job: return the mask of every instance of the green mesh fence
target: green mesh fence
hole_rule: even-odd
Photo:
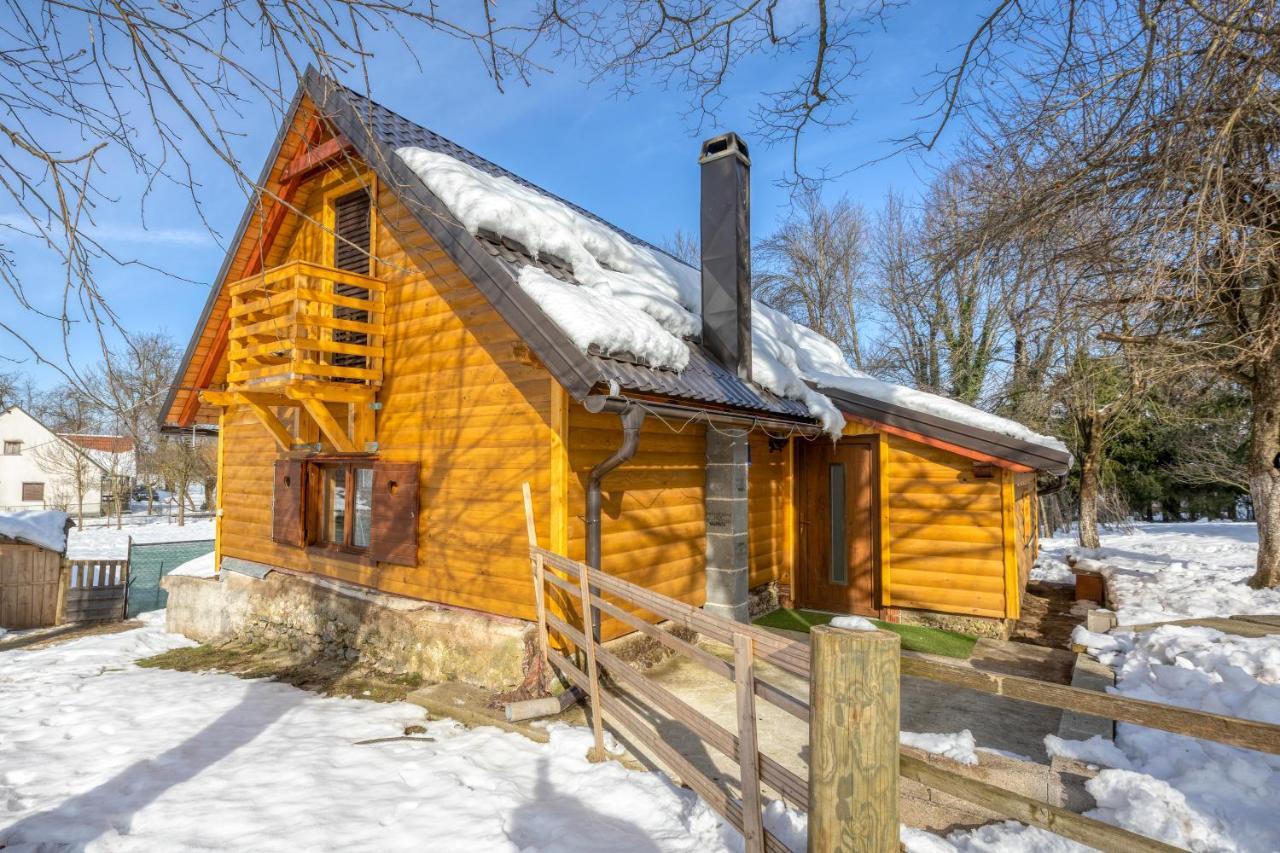
[[[140,613],[163,608],[167,602],[167,592],[160,588],[160,579],[179,565],[215,550],[213,539],[182,542],[135,544],[130,548],[129,582],[127,616],[132,617]]]

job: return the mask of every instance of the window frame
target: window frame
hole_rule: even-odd
[[[6,440],[3,441],[3,448],[2,455],[7,456],[20,456],[22,453],[23,440]],[[10,448],[14,448],[12,451]]]
[[[354,544],[356,479],[356,470],[368,470],[370,479],[370,522],[372,526],[372,487],[376,460],[370,456],[354,459],[337,458],[308,460],[306,481],[314,485],[304,491],[304,533],[309,549],[330,554],[371,560],[370,545],[359,546]],[[342,543],[327,541],[327,532],[329,525],[325,507],[328,472],[340,468],[344,473],[345,504]]]
[[[46,483],[42,481],[38,482],[34,481],[24,481],[21,485],[21,502],[33,502],[37,501],[44,503],[45,499]],[[27,491],[29,486],[39,487],[39,497],[27,498]]]

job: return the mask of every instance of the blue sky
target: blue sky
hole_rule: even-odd
[[[786,213],[788,192],[775,183],[788,172],[790,148],[764,146],[752,138],[750,114],[759,94],[795,72],[785,62],[742,67],[729,86],[729,98],[716,125],[695,129],[685,117],[686,94],[651,86],[628,98],[617,98],[606,84],[586,85],[583,71],[559,63],[526,86],[515,82],[500,94],[484,74],[470,46],[440,36],[418,46],[423,69],[407,61],[395,40],[379,46],[372,64],[374,96],[384,104],[644,238],[659,243],[678,229],[696,232],[698,197],[697,151],[700,140],[725,130],[738,130],[751,145],[753,164],[753,233],[757,239],[770,233]],[[122,158],[106,155],[105,199],[97,209],[98,234],[116,253],[155,268],[99,263],[98,274],[108,301],[124,327],[132,331],[165,331],[185,346],[246,202],[224,166],[192,145],[200,197],[212,236],[182,190],[162,186],[139,208],[140,178]],[[934,69],[950,62],[981,8],[976,4],[920,2],[897,13],[886,30],[869,34],[861,43],[868,56],[864,74],[854,85],[857,118],[847,126],[811,132],[802,145],[806,162],[846,173],[825,188],[831,198],[843,193],[875,211],[889,189],[914,194],[943,155],[901,155],[863,166],[893,151],[893,141],[918,128],[921,109],[914,99]],[[28,295],[47,309],[62,299],[62,273],[56,258],[34,241],[0,227],[0,243],[15,255]],[[232,123],[242,134],[235,144],[246,172],[257,175],[278,127],[266,104],[251,105]],[[56,325],[19,308],[12,293],[0,292],[0,314],[37,342],[46,357],[61,357],[61,335]],[[0,369],[30,372],[44,385],[59,379],[53,369],[37,365],[17,343],[0,332]],[[71,334],[71,359],[82,365],[98,360],[99,343],[85,323]],[[0,206],[0,226],[13,220],[14,211]]]

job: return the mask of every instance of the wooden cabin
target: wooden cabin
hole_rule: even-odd
[[[532,485],[538,533],[552,549],[578,559],[597,558],[604,570],[691,604],[745,620],[751,590],[780,590],[798,606],[926,621],[953,619],[997,631],[1015,617],[1036,547],[1036,476],[1064,474],[1071,459],[1058,443],[1016,429],[994,430],[875,395],[809,383],[839,409],[846,425],[836,441],[803,402],[769,391],[733,362],[748,283],[708,273],[738,306],[687,340],[688,364],[678,371],[574,341],[519,283],[522,268],[533,267],[569,287],[577,284],[571,264],[488,229],[470,230],[396,151],[408,147],[445,154],[479,173],[508,180],[648,253],[658,250],[347,88],[309,73],[264,167],[261,198],[247,210],[197,326],[164,409],[167,425],[219,424],[217,554],[222,570],[279,571],[521,621],[535,617],[520,486]],[[626,460],[599,478],[599,524],[589,524],[592,470],[619,453]],[[704,222],[746,212],[709,209],[704,168]]]

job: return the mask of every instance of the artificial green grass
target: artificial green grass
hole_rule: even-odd
[[[960,633],[927,627],[897,624],[870,619],[877,627],[896,633],[900,636],[902,649],[963,659],[969,659],[976,641],[976,637]],[[769,613],[753,622],[759,626],[808,633],[812,626],[826,624],[837,615],[815,611],[783,608]]]

